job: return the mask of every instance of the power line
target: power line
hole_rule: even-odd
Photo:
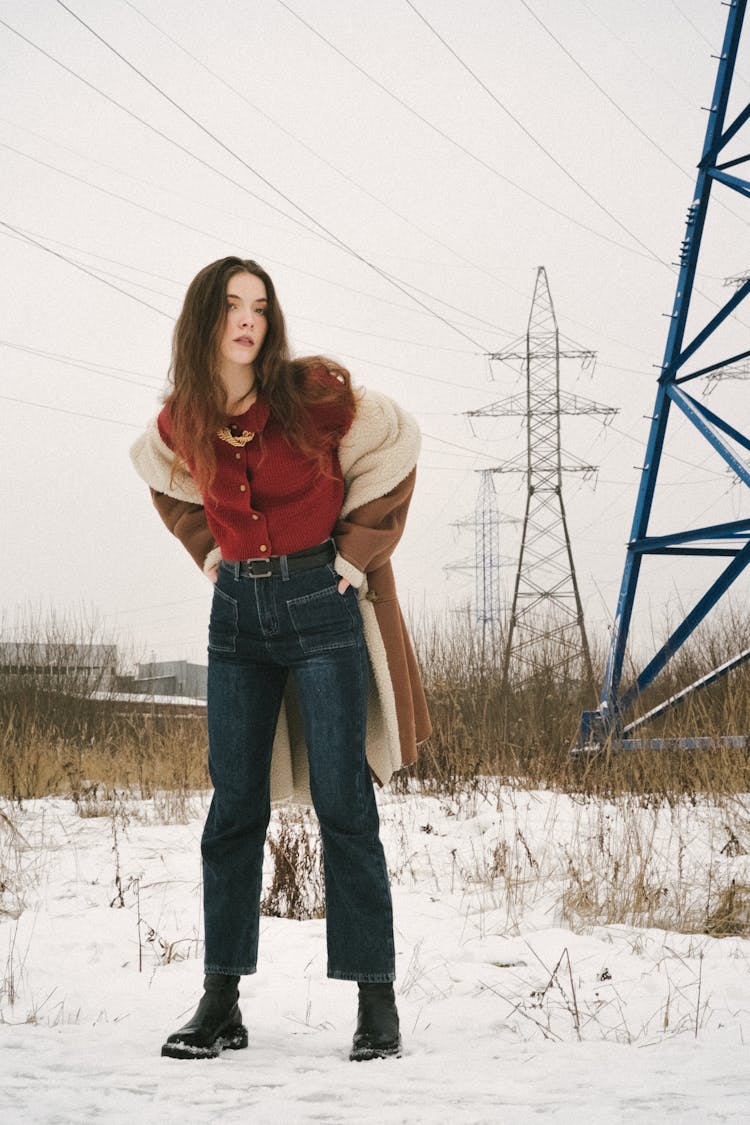
[[[0,339],[0,346],[56,362],[110,379],[131,384],[149,390],[158,389],[162,384],[155,380],[144,382],[130,378],[125,374],[117,374],[118,371],[138,375],[143,374],[143,378],[150,379],[145,374],[122,368],[114,368],[106,369],[108,365],[104,365],[81,359],[39,349],[9,341]]]
[[[227,180],[233,185],[248,193],[275,210],[284,217],[290,219],[298,225],[299,221],[294,219],[283,211],[269,202],[261,198],[241,184],[216,168],[208,162],[199,157],[154,127],[148,122],[131,111],[78,74],[23,35],[0,18],[0,25],[4,26],[19,37],[30,46],[89,88],[92,89],[102,97],[113,104],[124,113],[132,117],[141,124],[155,133],[160,137],[195,159],[208,168]],[[5,145],[5,147],[28,159],[47,167],[54,169],[60,174],[86,184],[93,189],[109,195],[132,206],[136,207],[156,216],[167,220],[194,232],[203,234],[211,238],[215,238],[216,236],[202,229],[190,224],[177,219],[170,215],[131,200],[126,197],[95,184],[85,178],[76,176],[75,174],[48,163],[37,157],[33,157],[9,145]],[[333,281],[329,278],[323,278],[308,271],[301,270],[297,267],[276,260],[277,263],[287,268],[306,276],[314,277],[327,283],[346,290],[364,295],[377,300],[382,301],[387,304],[392,304],[396,307],[404,307],[395,302],[390,302],[384,297],[377,295],[368,294],[351,286],[345,285],[339,282]],[[390,274],[385,271],[380,271],[383,277],[393,280],[403,293],[406,288],[410,288],[434,301],[444,305],[450,305],[451,308],[455,308],[455,302],[446,302],[439,298],[434,294],[428,292],[415,286],[394,274]],[[416,301],[423,315],[433,316],[437,316],[445,323],[449,323],[452,328],[458,323],[454,321],[448,322],[446,318],[439,317],[430,307],[413,297],[407,291],[406,296],[410,299]],[[465,310],[459,310],[481,325],[487,326],[508,334],[508,330],[500,327],[495,324],[473,314]],[[312,230],[302,224],[302,228],[308,233],[317,237],[321,237],[318,232]],[[628,251],[633,249],[611,239],[607,238],[607,240],[615,244]],[[473,338],[463,333],[470,342],[473,342]],[[572,218],[563,212],[557,212],[565,217]],[[353,63],[351,64],[359,70],[363,69]],[[439,130],[437,130],[449,140],[452,140]],[[318,34],[313,27],[309,28],[316,34]],[[333,49],[339,53],[338,49],[329,44]],[[543,205],[545,205],[543,200],[536,200]],[[407,109],[410,109],[406,103],[403,103]],[[385,93],[391,92],[383,88]],[[377,80],[371,79],[378,85]],[[271,257],[268,261],[275,261]],[[592,233],[598,234],[599,232],[593,231]],[[425,120],[425,124],[431,124]],[[587,328],[590,326],[584,325],[582,326]],[[401,100],[397,98],[395,99],[400,102]],[[481,348],[484,352],[487,349]],[[284,4],[283,7],[289,7]],[[370,76],[363,72],[369,78]]]
[[[345,352],[339,352],[339,354],[347,356],[361,362],[409,376],[449,386],[455,388],[456,384],[454,380],[444,380],[428,374],[406,370],[372,360],[373,359],[356,356],[353,356]],[[82,270],[90,276],[115,289],[134,300],[142,304],[146,303],[116,286],[112,285],[91,271],[85,269],[72,260],[58,254],[46,247],[35,239],[27,238],[25,240],[54,255],[61,258],[75,267]],[[472,389],[486,393],[487,387],[473,387],[470,385],[462,384],[462,389],[470,390]],[[21,350],[34,352],[34,349],[28,348],[8,343],[8,346],[17,348]],[[8,226],[5,223],[0,220],[0,226]],[[14,228],[9,228],[17,233],[22,233]],[[164,316],[169,315],[156,309]],[[47,353],[51,359],[54,353]],[[29,405],[41,405],[39,404],[29,403]],[[26,400],[13,400],[23,402]],[[0,340],[0,344],[5,342]],[[150,305],[146,307],[154,307]]]
[[[82,183],[94,190],[182,228],[214,240],[219,237],[211,232],[124,196],[56,165],[24,152],[4,142],[0,142],[0,148],[4,148],[28,160],[74,181]],[[387,305],[433,318],[436,314],[421,302],[419,308],[399,302],[392,301],[381,295],[370,293],[326,276],[316,274],[281,260],[264,255],[264,260],[299,274]],[[507,329],[477,316],[473,313],[457,306],[455,301],[448,302],[399,278],[402,284],[412,288],[440,304],[448,305],[480,324],[507,335]],[[126,268],[137,269],[128,265]]]
[[[205,199],[198,199],[175,190],[174,184],[167,186],[144,177],[136,176],[122,168],[94,158],[88,153],[83,153],[69,146],[61,144],[57,139],[18,124],[0,116],[0,122],[19,130],[41,141],[47,146],[51,144],[65,152],[96,166],[112,172],[142,186],[156,189],[161,192],[194,205],[200,206],[232,219],[246,220],[247,216],[234,211],[229,211],[219,207],[214,203],[207,203]],[[280,225],[261,221],[254,218],[254,223],[270,230],[287,232],[287,228]],[[303,226],[303,231],[318,242],[322,240],[320,233]],[[6,143],[5,146],[11,151],[31,159],[37,159]],[[82,177],[81,181],[104,192],[109,191]],[[48,165],[61,173],[72,177],[75,174],[64,170],[55,165]],[[129,113],[128,109],[115,104],[125,112]],[[209,169],[221,174],[218,170],[209,165]],[[114,197],[129,200],[125,197],[115,195]],[[234,186],[243,186],[231,181]]]
[[[433,294],[427,294],[425,295],[431,298],[429,299],[436,300],[440,300],[440,298],[438,298]],[[428,315],[433,315],[433,313],[432,309],[428,309],[423,304],[423,309],[424,307],[427,314]],[[100,280],[102,280],[98,275],[94,275],[94,273],[90,273],[92,277],[96,277]],[[127,199],[128,203],[133,204],[133,200],[128,200]],[[198,230],[199,229],[195,227],[191,227],[193,231],[194,230]],[[171,218],[171,216],[162,216],[166,218]],[[408,282],[403,282],[404,285],[408,285]],[[422,291],[423,294],[425,290],[416,290],[418,291]],[[117,197],[121,199],[126,198],[124,197]],[[451,306],[454,307],[454,303],[451,303]],[[473,318],[473,314],[468,314],[466,315],[471,315]],[[128,296],[132,296],[133,298],[133,295],[128,294]],[[142,206],[140,205],[135,205],[134,203],[134,206]],[[71,174],[69,173],[61,173],[64,174]],[[105,189],[97,189],[100,190],[107,190]],[[496,328],[498,326],[492,325]],[[288,267],[292,269],[294,268],[292,267]],[[411,296],[408,293],[407,296]],[[27,158],[30,159],[35,159],[33,158]],[[97,187],[92,185],[91,185],[93,187]],[[160,214],[158,213],[153,213],[156,214]],[[325,280],[329,280],[327,279],[322,279]],[[23,154],[21,155],[25,155],[27,154]],[[344,288],[348,288],[350,287],[346,287]],[[132,299],[136,299],[138,298],[134,298]],[[488,323],[490,322],[486,322],[484,323]],[[499,331],[503,331],[505,330],[501,330]],[[87,182],[89,181],[84,181]],[[476,318],[479,319],[481,318]]]
[[[340,351],[339,354],[357,360],[355,361],[366,363],[370,365],[393,371],[400,374],[405,374],[417,378],[422,379],[455,388],[456,384],[454,380],[444,380],[434,376],[421,372],[415,372],[399,368],[373,360],[369,358],[357,356],[353,356],[349,353]],[[461,388],[469,390],[474,389],[486,393],[487,388],[474,387],[463,383]],[[103,284],[110,284],[91,271],[83,270],[96,280],[101,280]],[[29,241],[43,249],[49,249],[35,239],[25,239]],[[123,290],[118,290],[129,296],[134,300],[139,301],[139,303],[145,303]],[[64,258],[77,268],[84,269],[70,259]],[[316,344],[312,344],[314,350],[317,346]],[[161,315],[167,316],[166,312]],[[119,288],[115,286],[110,286],[113,288]],[[31,349],[20,349],[23,350],[33,350]],[[5,225],[0,221],[0,225]],[[54,254],[54,250],[49,252]],[[19,347],[18,345],[8,345]]]
[[[627,234],[653,259],[672,271],[672,267],[666,262],[620,220],[577,179],[501,101],[491,89],[438,32],[410,0],[404,1],[459,64],[487,94],[491,99],[517,126],[532,143],[601,211],[609,217],[621,230]]]
[[[369,82],[435,133],[487,171],[553,213],[595,236],[630,253],[656,260],[661,264],[666,265],[656,254],[646,247],[646,254],[630,245],[624,244],[585,223],[559,208],[512,180],[494,166],[486,161],[431,121],[398,95],[391,90],[350,57],[297,12],[284,0],[276,0],[287,12],[334,52],[366,78]]]
[[[668,80],[663,70],[657,70],[605,21],[596,7],[586,0],[579,0],[579,2],[589,14],[603,26],[610,36],[617,40],[638,62],[656,78],[671,89],[680,99],[684,104],[694,109],[694,102],[686,96],[682,90]]]
[[[526,10],[573,64],[621,116],[681,174],[693,183],[693,175],[678,164],[622,107],[597,81],[543,21],[531,7],[527,0],[518,0]],[[744,218],[738,215],[722,201],[722,206],[731,214],[745,222]]]
[[[156,83],[150,79],[61,0],[55,2],[60,6],[95,38],[179,112],[189,120],[207,136],[307,219],[332,239],[341,248],[402,292],[411,300],[425,308],[431,315],[481,349],[483,345],[410,293],[389,274],[356,250],[337,235],[250,164],[167,93]]]
[[[421,379],[451,387],[454,391],[458,388],[455,380],[441,379],[435,376],[415,371],[407,370],[377,361],[369,357],[361,357],[339,349],[337,355],[375,367],[411,377]],[[459,385],[461,390],[473,390],[484,394],[488,393],[487,385],[480,387],[469,384],[463,383]],[[319,345],[315,342],[297,338],[300,343],[304,344],[313,351],[319,350]]]
[[[459,250],[430,233],[350,176],[317,150],[308,144],[251,100],[239,89],[197,57],[167,31],[148,16],[129,0],[121,0],[193,62],[282,133],[291,139],[317,160],[359,191],[431,242],[444,249],[467,265],[488,277],[498,284],[504,285],[514,292],[521,292],[499,278],[488,269],[469,258]]]
[[[553,207],[545,201],[522,188],[436,126],[357,63],[282,0],[276,1],[313,34],[381,91],[438,134],[484,167],[540,204],[594,234],[629,252],[636,252],[633,248],[610,238],[580,222],[567,213]],[[638,244],[649,258],[674,273],[674,267],[663,259],[622,222],[566,169],[511,112],[447,42],[439,34],[410,0],[405,1],[433,34],[492,99],[566,176],[601,210]],[[696,288],[696,293],[718,308],[720,304]]]
[[[157,603],[148,605],[137,606],[119,610],[112,610],[109,615],[115,617],[121,616],[125,614],[144,612],[151,611],[158,609],[177,607],[181,607],[191,602],[200,602],[204,603],[206,599],[206,595],[200,595],[187,598],[182,598],[175,601]],[[207,590],[207,594],[210,594],[210,590]]]
[[[691,19],[685,13],[674,0],[669,0],[673,7],[679,14],[690,26],[708,47],[712,49],[714,45],[711,42]]]
[[[65,255],[53,250],[38,240],[22,233],[20,229],[0,219],[0,227],[6,228],[5,234],[9,231],[54,257],[59,259],[121,294],[166,318],[171,319],[167,313],[136,296],[119,286],[106,280],[94,272],[81,265]]]
[[[405,338],[396,337],[388,333],[388,343],[398,343],[424,349],[442,351],[465,356],[475,356],[481,354],[471,349],[453,347]],[[382,340],[383,335],[382,331],[378,333],[355,328],[350,325],[332,324],[315,317],[309,317],[296,313],[291,313],[290,318],[306,322],[317,326],[354,334],[359,336],[372,337]],[[101,259],[112,264],[119,265],[123,268],[148,273],[121,261],[100,255],[94,254],[86,249],[47,238],[46,241],[65,246],[82,254],[89,254],[93,257]],[[127,281],[141,288],[149,288],[141,283],[107,271],[101,271],[106,276],[116,277],[120,280]],[[163,275],[150,275],[168,283],[180,286],[181,282]],[[172,299],[172,295],[161,290],[149,289],[159,295]],[[34,352],[41,355],[53,353]],[[22,237],[18,241],[25,241]],[[7,345],[19,347],[21,345]],[[0,339],[0,345],[4,342]]]
[[[131,199],[110,189],[94,183],[86,178],[56,165],[39,157],[31,155],[4,142],[0,142],[0,147],[19,155],[29,161],[56,172],[61,175],[76,182],[81,183],[98,192],[116,200],[127,204],[155,217],[169,221],[182,228],[205,236],[213,239],[217,236],[204,229],[195,226],[166,213]]]
[[[14,397],[3,394],[0,394],[0,399],[7,401],[57,413],[123,426],[133,429],[142,430],[142,426],[122,420],[104,417],[63,408]]]
[[[403,338],[399,338],[389,335],[388,340],[392,343],[401,343],[416,347],[425,348],[432,350],[437,350],[446,351],[463,355],[471,355],[473,356],[484,353],[478,353],[468,349],[453,348],[446,346]],[[330,324],[317,318],[306,317],[298,314],[289,314],[296,319],[308,322],[317,326],[331,328],[338,331],[345,331],[364,336],[374,336],[382,340],[382,333],[375,333],[353,328],[351,326]],[[100,258],[111,263],[118,264],[127,269],[133,269],[137,270],[137,267],[131,266],[116,259],[108,258],[95,254],[81,247],[72,246],[71,244],[61,243],[58,240],[50,239],[48,241],[54,242],[60,245],[68,246],[67,248],[76,250],[80,253],[89,254],[94,257]],[[20,228],[16,228],[18,233],[17,241],[28,241],[27,234],[36,234],[37,239],[44,237],[33,232],[27,232]],[[173,283],[176,285],[182,284],[175,279],[166,278],[162,275],[157,275],[162,280]],[[92,272],[91,276],[98,280],[103,280],[100,275]],[[170,295],[162,292],[161,295],[172,299]],[[132,284],[142,287],[138,282],[133,281]],[[421,375],[422,378],[433,378],[426,375]],[[43,246],[43,243],[37,241],[37,245]],[[73,264],[77,264],[72,259],[68,259]],[[318,280],[328,280],[322,277]],[[397,307],[405,308],[405,306],[401,305]],[[440,300],[436,296],[434,300]],[[11,235],[7,237],[15,237]]]
[[[526,0],[518,0],[545,32],[573,64],[589,81],[618,113],[679,172],[692,181],[691,175],[674,160],[621,106],[598,82],[542,20]]]
[[[156,277],[160,280],[179,286],[181,282],[163,275],[150,274],[149,271],[141,271],[138,267],[132,266],[117,259],[96,254],[84,248],[52,239],[35,232],[29,232],[21,228],[16,228],[19,232],[17,241],[27,241],[26,234],[35,235],[38,239],[45,238],[47,242],[51,242],[104,261]],[[470,349],[458,348],[404,338],[395,337],[389,333],[388,338],[389,343],[400,343],[415,347],[448,352],[463,355],[475,356],[481,354]],[[330,328],[337,331],[350,332],[357,335],[374,337],[382,340],[384,334],[354,328],[348,325],[331,324],[314,317],[308,317],[297,314],[289,314],[296,320],[304,321],[317,326]],[[171,299],[172,295],[165,293],[161,290],[150,290]],[[135,280],[130,283],[142,288],[148,288]],[[36,354],[52,356],[53,353],[34,352]],[[97,279],[102,280],[99,274],[92,273],[91,276]],[[126,281],[131,280],[120,276],[120,280]],[[8,346],[21,348],[21,346],[8,344]],[[111,273],[108,276],[119,276]],[[406,308],[402,304],[398,307]],[[32,351],[34,349],[21,349]],[[440,300],[436,296],[434,300]],[[4,343],[1,339],[0,345]],[[109,271],[102,271],[106,274]]]
[[[479,450],[470,448],[455,442],[422,431],[422,436],[427,439],[432,440],[470,454],[474,457],[480,457],[494,461],[496,461],[496,455],[483,452]]]
[[[427,343],[394,336],[389,332],[387,338],[389,344],[397,343],[425,349],[445,351],[466,356],[476,356],[482,354],[471,349],[451,347],[432,343]],[[331,324],[314,317],[309,317],[296,313],[290,313],[291,318],[338,331],[349,332],[360,336],[373,337],[382,341],[384,337],[383,332],[374,332],[354,328],[348,325]]]
[[[326,241],[318,232],[312,230],[294,216],[289,215],[271,201],[265,199],[206,160],[159,129],[76,72],[5,21],[0,18],[0,24],[57,66],[160,138],[231,184],[266,206],[282,215],[292,223]]]
[[[169,214],[162,212],[94,183],[86,177],[80,176],[55,164],[43,160],[5,142],[0,142],[0,146],[28,160],[55,171],[59,174],[84,184],[92,189],[100,192],[129,205],[143,210],[147,213],[174,223],[194,232],[213,238],[217,237],[204,229],[185,223]],[[14,128],[18,128],[32,136],[42,141],[47,145],[52,144],[66,152],[95,165],[123,176],[136,183],[148,186],[172,195],[179,199],[202,206],[206,206],[205,202],[175,191],[172,186],[168,187],[145,178],[135,176],[121,168],[99,160],[95,160],[90,156],[68,146],[60,144],[57,140],[12,122],[5,118],[0,117],[0,121]],[[520,293],[521,291],[498,277],[480,265],[465,257],[449,245],[438,240],[418,226],[397,212],[386,203],[370,193],[352,180],[349,180],[365,193],[408,223],[427,238],[449,251],[471,268],[475,269],[489,277],[498,284],[503,285],[512,292]],[[475,314],[457,307],[455,301],[445,302],[435,295],[412,285],[396,275],[392,275],[402,284],[441,304],[448,305],[480,324],[497,330],[504,333],[509,334],[509,330],[504,328],[492,322],[479,317]],[[396,307],[407,309],[412,307],[406,305],[388,301],[380,295],[363,293],[365,292],[339,282],[333,282],[328,278],[319,275],[307,274],[311,276],[357,294],[367,296],[374,300],[390,304]],[[210,209],[231,218],[245,218],[235,212],[230,212],[211,204]],[[134,266],[127,266],[127,268],[167,281],[171,280],[160,275],[151,273]],[[345,178],[350,179],[344,173],[339,171],[336,167],[327,160],[322,161]],[[116,261],[86,250],[81,252],[110,261]],[[286,263],[280,263],[286,268],[300,272],[297,268]],[[47,238],[47,241],[65,246],[66,244],[54,239]],[[320,238],[319,233],[307,230],[307,233],[316,238]],[[241,93],[228,84],[224,83],[231,90],[241,97]],[[263,226],[267,226],[271,229],[283,229],[267,224],[258,224]],[[452,350],[438,345],[428,345],[438,347],[442,350]],[[431,313],[426,313],[422,310],[411,310],[415,311],[421,311],[422,315],[431,315]],[[196,59],[197,66],[205,66],[200,61]],[[310,148],[301,141],[298,141],[304,148]],[[282,126],[277,125],[282,131],[287,132]],[[195,57],[186,51],[190,59]],[[406,261],[415,261],[413,257]],[[254,109],[253,103],[248,102]],[[126,4],[129,0],[123,0]],[[209,69],[209,73],[215,73]],[[455,324],[460,322],[451,321]],[[186,49],[180,47],[181,51]]]

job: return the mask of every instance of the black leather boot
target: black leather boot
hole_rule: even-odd
[[[360,982],[357,1024],[349,1060],[359,1061],[396,1056],[400,1056],[402,1046],[399,1031],[399,1020],[392,983],[370,983]]]
[[[204,994],[194,1014],[187,1024],[168,1037],[161,1050],[161,1056],[182,1059],[200,1059],[217,1057],[223,1049],[242,1049],[248,1046],[248,1031],[243,1025],[238,1003],[239,995],[238,989],[239,977],[220,974],[207,974],[204,979]]]

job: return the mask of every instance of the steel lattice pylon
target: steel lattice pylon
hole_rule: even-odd
[[[477,498],[474,521],[476,570],[475,579],[475,615],[477,623],[484,627],[495,627],[499,621],[500,611],[500,595],[499,572],[500,561],[499,518],[493,475],[491,470],[480,470],[481,482]]]
[[[750,196],[750,182],[736,175],[734,169],[750,160],[748,154],[719,162],[728,145],[750,119],[750,103],[725,127],[727,108],[747,0],[733,0],[728,5],[727,24],[692,203],[689,208],[673,308],[625,564],[599,710],[582,716],[580,736],[583,743],[601,743],[608,738],[622,739],[695,689],[708,685],[750,657],[750,650],[740,653],[680,693],[665,700],[635,721],[625,722],[637,699],[750,563],[750,518],[650,535],[649,523],[672,404],[677,407],[744,485],[750,487],[750,470],[747,463],[750,439],[683,389],[687,382],[740,363],[750,357],[750,349],[685,372],[696,353],[735,310],[750,290],[750,278],[731,279],[737,285],[734,295],[685,343],[686,324],[714,180],[744,197]],[[729,560],[720,574],[624,692],[620,689],[625,654],[642,560],[649,555],[663,555],[725,558]]]
[[[514,679],[521,681],[533,675],[538,666],[555,667],[559,675],[582,675],[593,683],[592,669],[563,498],[563,471],[595,472],[594,466],[579,463],[562,465],[560,417],[562,413],[590,413],[615,414],[615,410],[560,391],[560,358],[593,359],[593,353],[587,350],[560,350],[558,327],[544,267],[538,267],[524,350],[492,354],[491,360],[523,360],[526,376],[526,393],[468,413],[472,416],[520,414],[525,417],[527,436],[524,466],[512,463],[494,468],[493,472],[525,471],[527,483],[527,497],[504,656],[504,679],[507,683],[514,659]]]
[[[493,470],[479,470],[480,482],[473,518],[456,521],[453,526],[460,528],[471,528],[474,533],[475,558],[452,563],[446,567],[446,571],[470,571],[474,574],[475,593],[472,617],[481,634],[481,651],[483,658],[494,655],[500,642],[501,611],[500,564],[509,560],[500,556],[500,523],[517,521],[499,515],[493,476]]]

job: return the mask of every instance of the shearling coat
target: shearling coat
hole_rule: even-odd
[[[333,533],[337,548],[335,570],[359,590],[359,601],[371,669],[367,729],[367,758],[374,777],[385,785],[396,770],[416,760],[417,744],[430,736],[430,723],[418,666],[398,602],[390,557],[402,534],[415,480],[420,435],[415,421],[391,399],[374,391],[359,391],[354,421],[340,444],[338,454],[345,485],[345,499]],[[200,493],[186,469],[173,472],[174,455],[160,437],[155,419],[130,450],[137,472],[151,488],[153,501],[162,519],[207,573],[222,557],[206,522]],[[271,788],[274,802],[292,799],[309,801],[309,779],[306,748],[291,676],[276,731],[272,761]]]

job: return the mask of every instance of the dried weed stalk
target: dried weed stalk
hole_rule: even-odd
[[[280,810],[275,825],[268,835],[268,844],[273,866],[271,881],[262,901],[261,912],[270,916],[302,920],[325,917],[325,899],[322,854],[319,833],[309,813],[301,808]]]

